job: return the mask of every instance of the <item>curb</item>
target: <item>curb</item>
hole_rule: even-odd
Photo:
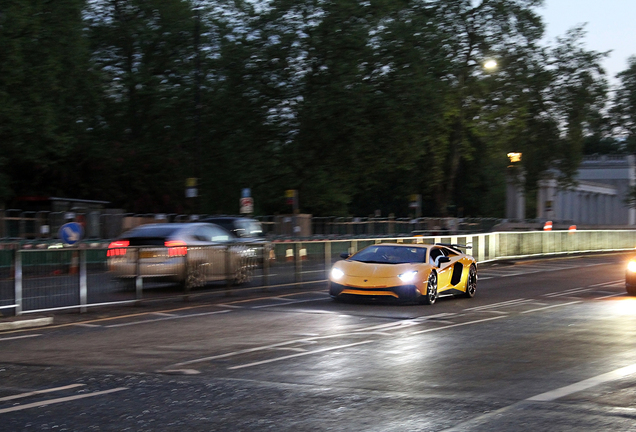
[[[45,326],[53,324],[53,317],[46,318],[42,318],[26,320],[22,320],[7,322],[0,322],[0,331],[20,329],[27,328]]]

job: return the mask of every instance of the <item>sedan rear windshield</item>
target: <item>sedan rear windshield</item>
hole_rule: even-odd
[[[133,230],[125,234],[122,238],[129,240],[131,246],[140,245],[164,245],[165,240],[171,237],[179,231],[183,227],[175,226],[174,227],[168,226],[164,226],[160,227],[142,227]]]
[[[390,246],[371,246],[364,249],[349,258],[350,260],[368,263],[394,264],[409,263],[421,263],[425,262],[426,254],[426,248],[420,247]]]

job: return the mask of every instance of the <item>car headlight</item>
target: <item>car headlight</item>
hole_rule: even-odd
[[[331,277],[336,280],[341,278],[344,276],[344,272],[341,270],[337,268],[333,268],[331,272]]]
[[[418,271],[410,271],[399,275],[397,276],[404,282],[411,282],[415,279],[417,272]]]
[[[636,261],[633,261],[633,260],[629,262],[627,268],[630,271],[636,273]]]

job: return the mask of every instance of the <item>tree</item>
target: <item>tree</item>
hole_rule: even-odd
[[[448,103],[443,114],[446,121],[446,149],[444,166],[445,178],[436,191],[437,214],[446,214],[458,184],[459,169],[462,162],[471,163],[481,143],[496,141],[493,124],[484,124],[483,117],[498,121],[503,128],[509,122],[514,122],[511,111],[502,107],[509,99],[517,86],[514,71],[523,65],[526,56],[536,50],[536,43],[543,33],[543,26],[539,17],[532,9],[542,4],[540,0],[514,0],[482,1],[475,6],[470,0],[451,0],[436,3],[435,12],[447,41],[443,46],[446,52],[446,57],[452,59],[451,67],[437,71],[449,84],[452,90],[448,95]],[[496,58],[501,64],[500,76],[493,80],[500,83],[497,89],[493,88],[481,67],[487,58]],[[498,92],[499,99],[493,97],[488,90]],[[507,118],[502,121],[496,118]]]
[[[629,153],[636,153],[636,56],[631,56],[628,60],[628,68],[617,75],[620,82],[615,94],[611,111],[612,117],[612,124],[617,135],[623,137],[625,141],[624,146]]]
[[[96,119],[100,104],[99,95],[94,89],[95,76],[90,61],[90,53],[83,34],[82,0],[70,0],[50,1],[38,0],[33,2],[17,1],[4,1],[0,7],[0,103],[0,139],[3,151],[0,164],[4,163],[3,174],[0,178],[0,200],[25,195],[62,195],[71,194],[75,197],[93,198],[94,177],[85,174],[90,171]]]
[[[87,12],[94,61],[101,74],[105,107],[101,131],[109,154],[100,168],[105,180],[104,185],[110,192],[110,200],[133,211],[144,212],[176,211],[184,207],[183,191],[186,177],[197,177],[192,167],[198,162],[194,136],[195,114],[193,101],[196,88],[194,63],[196,59],[194,41],[196,19],[189,2],[181,0],[102,0],[92,2]]]

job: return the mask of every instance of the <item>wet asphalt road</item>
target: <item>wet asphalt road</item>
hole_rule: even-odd
[[[477,297],[441,299],[433,306],[333,302],[322,287],[241,293],[202,300],[59,315],[50,327],[0,333],[0,431],[265,431],[636,431],[636,299],[624,295],[624,253],[481,266]]]

